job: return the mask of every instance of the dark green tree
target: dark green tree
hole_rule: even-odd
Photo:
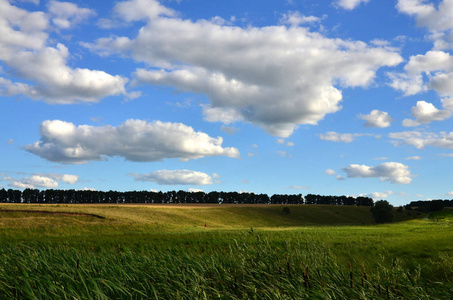
[[[378,200],[380,201],[375,202],[373,207],[371,207],[371,212],[376,223],[385,223],[392,222],[393,218],[393,207],[388,201],[382,200]]]

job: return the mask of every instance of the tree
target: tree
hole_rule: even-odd
[[[392,222],[393,218],[393,207],[388,201],[382,200],[378,200],[371,209],[371,212],[376,223],[383,223]]]

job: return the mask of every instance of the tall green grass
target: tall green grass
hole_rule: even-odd
[[[66,245],[42,244],[24,244],[2,247],[0,251],[0,297],[6,299],[381,299],[451,299],[453,295],[451,279],[439,281],[434,277],[429,279],[423,276],[421,267],[407,268],[397,259],[384,254],[374,259],[372,265],[365,265],[353,260],[343,264],[326,244],[312,241],[285,242],[279,245],[253,235],[253,243],[233,241],[226,247],[189,248],[182,245],[150,249],[142,253],[123,248],[119,245],[115,247],[105,247],[98,250]],[[452,278],[452,256],[444,254],[442,264],[448,264],[448,268],[442,268],[448,278]]]

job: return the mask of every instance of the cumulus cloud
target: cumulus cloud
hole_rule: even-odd
[[[444,51],[432,50],[423,55],[419,55],[411,56],[408,63],[404,67],[404,73],[389,73],[388,75],[392,82],[390,84],[394,89],[402,91],[405,96],[414,95],[431,89],[437,92],[439,96],[443,97],[442,102],[443,110],[437,109],[433,104],[423,101],[419,101],[416,106],[412,108],[412,114],[417,120],[406,119],[404,126],[415,126],[421,123],[428,123],[436,120],[439,121],[448,118],[453,110],[453,56]]]
[[[352,10],[362,3],[366,3],[370,0],[337,0],[335,3],[337,6],[347,10]]]
[[[388,198],[391,195],[395,193],[392,191],[386,191],[384,192],[375,192],[368,194],[361,194],[358,196],[364,196],[372,198],[374,200],[379,200]]]
[[[376,166],[372,166],[353,164],[341,169],[346,173],[348,178],[368,178],[375,177],[380,178],[381,181],[388,181],[392,183],[399,184],[407,184],[411,183],[413,175],[411,173],[408,166],[401,163],[395,162],[385,162]]]
[[[435,133],[431,132],[413,131],[406,131],[404,132],[390,133],[389,136],[392,140],[393,144],[397,146],[400,145],[411,145],[419,149],[423,149],[427,146],[430,146],[440,148],[453,149],[453,132],[448,133],[446,132]]]
[[[3,180],[9,182],[9,186],[21,189],[31,188],[29,189],[42,188],[51,189],[58,188],[60,182],[62,181],[71,184],[75,184],[78,180],[78,175],[62,174],[36,174],[31,176],[25,177],[21,179],[17,179],[9,177],[4,177]]]
[[[355,134],[347,133],[342,134],[335,132],[331,131],[320,135],[320,139],[335,142],[351,143],[352,142],[358,137],[365,136],[371,136],[377,138],[381,137],[379,135],[367,134],[361,134],[353,133]]]
[[[389,115],[387,112],[385,112],[378,110],[373,110],[369,113],[371,114],[365,115],[359,114],[359,118],[360,118],[366,121],[365,124],[366,127],[372,127],[383,128],[388,127],[392,124],[391,123],[393,120]]]
[[[344,177],[340,176],[342,175],[337,175],[336,178],[339,182],[340,181],[345,180]]]
[[[68,2],[62,2],[51,0],[48,4],[48,11],[52,19],[52,23],[57,27],[63,29],[69,28],[75,24],[79,23],[91,16],[95,15],[95,12],[93,10],[86,8],[79,8],[76,4]]]
[[[9,73],[15,74],[20,81],[13,81],[7,78],[0,77],[0,95],[6,96],[23,95],[32,99],[41,100],[50,103],[62,103],[95,102],[104,97],[121,94],[127,96],[125,89],[126,79],[120,76],[114,76],[102,71],[77,68],[72,68],[67,65],[67,61],[70,56],[68,48],[60,43],[55,46],[48,46],[48,32],[50,28],[48,15],[41,12],[29,12],[11,5],[7,0],[0,0],[0,60],[4,65]],[[62,27],[69,26],[80,19],[84,14],[84,10],[70,3],[51,1],[49,5],[50,15],[59,14],[60,17],[64,15],[68,18],[65,26],[62,19],[56,22]]]
[[[58,181],[62,181],[69,184],[74,184],[78,181],[79,177],[80,176],[75,175],[65,174],[48,174],[48,176]]]
[[[134,84],[147,84],[170,87],[176,90],[208,95],[209,103],[203,107],[205,119],[212,122],[222,122],[226,124],[239,121],[249,122],[262,128],[274,136],[289,137],[299,124],[317,124],[327,114],[337,112],[341,107],[342,94],[339,88],[356,87],[364,87],[373,82],[377,69],[384,66],[395,66],[403,60],[397,52],[382,47],[368,45],[362,42],[329,38],[303,27],[291,26],[248,27],[244,28],[228,25],[222,25],[209,20],[199,20],[195,21],[179,19],[173,11],[155,13],[140,12],[139,1],[126,1],[119,4],[134,11],[130,17],[124,16],[125,21],[143,19],[147,22],[133,38],[126,36],[101,38],[88,47],[105,55],[110,54],[129,55],[137,61],[145,62],[149,69],[136,69]],[[151,6],[161,6],[155,1],[146,1]]]
[[[330,175],[336,175],[337,174],[336,171],[335,171],[332,169],[327,169],[325,172],[325,174]]]
[[[209,185],[213,184],[212,177],[205,173],[195,171],[185,170],[163,170],[155,171],[149,174],[132,174],[135,178],[136,181],[145,181],[154,182],[160,185]]]
[[[436,108],[433,104],[423,101],[418,101],[416,106],[412,107],[412,114],[415,120],[407,119],[403,120],[403,126],[408,127],[416,126],[423,123],[430,123],[434,121],[442,121],[450,117],[451,112],[444,110],[440,110]]]
[[[163,6],[156,1],[142,0],[132,0],[130,1],[125,1],[117,3],[114,8],[114,12],[120,17],[129,22],[133,21],[146,20],[154,19],[160,16],[173,17],[176,13],[172,10]]]
[[[409,15],[415,17],[419,26],[427,27],[431,31],[445,31],[453,28],[453,15],[450,13],[453,9],[453,2],[450,0],[443,0],[439,2],[437,9],[433,3],[428,3],[424,0],[399,0],[397,5],[397,9],[401,12]]]
[[[105,160],[107,156],[121,156],[130,161],[158,161],[168,158],[178,158],[182,160],[196,159],[208,156],[225,156],[239,158],[239,151],[235,148],[222,148],[223,138],[213,138],[202,132],[196,132],[192,127],[179,123],[166,123],[158,121],[150,123],[140,120],[128,120],[117,127],[109,126],[97,127],[85,125],[76,126],[72,123],[58,120],[47,120],[42,123],[40,127],[41,140],[25,146],[26,150],[47,160],[55,162],[73,164],[81,164],[97,160]]]

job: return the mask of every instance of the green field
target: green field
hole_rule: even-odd
[[[284,205],[36,205],[5,204],[0,206],[0,299],[340,299],[453,299],[453,213],[447,211],[426,215],[412,211],[394,212],[395,223],[375,226],[368,207],[289,205],[289,214]]]

